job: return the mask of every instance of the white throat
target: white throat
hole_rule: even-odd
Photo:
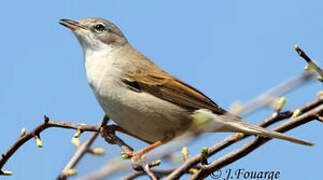
[[[105,71],[109,63],[107,60],[112,50],[114,48],[106,44],[95,38],[93,34],[83,30],[78,30],[73,32],[76,36],[82,47],[84,56],[84,65],[88,81],[88,82],[94,91],[94,86],[97,86],[99,82],[102,78]]]
[[[112,66],[114,60],[111,57],[112,48],[107,46],[106,48],[98,49],[87,48],[83,47],[84,55],[84,65],[88,81],[92,89],[96,91],[100,88],[102,79],[104,79],[105,74],[107,73]]]

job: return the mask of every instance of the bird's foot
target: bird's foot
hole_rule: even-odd
[[[113,134],[115,134],[116,129],[112,126],[114,125],[107,125],[109,126],[104,126],[100,129],[100,133],[101,135],[105,140],[107,142],[110,144],[116,144],[114,140],[113,139],[110,135]]]
[[[123,159],[127,159],[135,157],[142,157],[143,155],[156,148],[163,144],[163,141],[158,141],[154,143],[136,152],[125,152],[121,153]]]

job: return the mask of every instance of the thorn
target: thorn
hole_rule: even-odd
[[[78,138],[83,131],[81,129],[77,129],[76,133],[74,134],[74,138]]]
[[[43,144],[39,136],[40,135],[35,135],[34,138],[35,136],[36,143],[39,148],[43,147]]]
[[[20,138],[24,136],[25,136],[26,130],[26,128],[23,128],[20,133]]]
[[[10,176],[14,173],[12,171],[2,170],[0,171],[0,175],[9,176]]]
[[[295,109],[292,115],[292,118],[296,118],[297,117],[301,114],[301,110],[299,109]]]
[[[73,137],[71,141],[71,142],[76,148],[80,146],[81,144],[81,140],[80,142],[79,138],[75,138]]]
[[[105,153],[105,149],[101,148],[95,148],[91,150],[90,151],[90,152],[96,155],[104,155]]]
[[[189,152],[187,147],[185,145],[182,149],[182,153],[184,161],[188,159],[189,157]]]
[[[69,169],[64,172],[64,176],[68,177],[71,176],[76,175],[77,174],[77,170],[75,169]]]
[[[161,160],[157,160],[149,164],[150,169],[151,168],[157,166],[159,166],[161,164]]]

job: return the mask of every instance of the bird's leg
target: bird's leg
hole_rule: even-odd
[[[117,125],[107,125],[103,127],[102,128],[100,132],[102,137],[105,138],[106,141],[111,144],[115,144],[115,142],[114,142],[108,138],[107,138],[109,133],[115,133],[115,131],[119,131],[120,132],[128,135],[150,144],[150,145],[136,152],[123,152],[122,154],[123,156],[129,158],[137,156],[135,157],[137,157],[141,156],[146,153],[156,148],[165,143],[167,142],[162,140],[153,143],[149,141],[143,139],[129,132],[121,127]]]
[[[149,144],[152,144],[152,142],[145,140],[129,132],[121,127],[117,125],[105,125],[107,126],[103,126],[100,132],[101,136],[107,140],[107,142],[108,142],[112,144],[116,144],[111,141],[108,141],[107,138],[106,138],[109,133],[115,133],[115,131],[117,131],[128,135],[138,139],[145,142]]]
[[[123,156],[127,158],[135,157],[139,157],[158,147],[163,144],[165,144],[165,141],[160,140],[160,141],[155,142],[144,148],[136,152],[123,152],[122,155]]]

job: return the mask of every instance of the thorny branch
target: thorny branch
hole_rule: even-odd
[[[89,149],[89,148],[96,138],[99,133],[99,131],[94,131],[89,137],[83,144],[78,147],[74,155],[73,156],[64,168],[60,174],[57,179],[60,180],[65,180],[68,176],[69,169],[70,170],[76,165],[83,156]],[[97,127],[100,129],[102,127],[106,125],[109,119],[107,116],[104,116],[104,117],[100,123]]]
[[[267,127],[287,118],[292,118],[283,124],[287,126],[284,130],[285,132],[291,126],[290,121],[294,126],[295,124],[298,126],[303,124],[296,124],[301,123],[305,124],[311,120],[318,118],[318,114],[323,113],[323,96],[319,96],[319,97],[312,101],[298,108],[280,113],[275,116],[270,116],[257,124],[263,127]],[[192,168],[202,169],[197,173],[200,173],[200,171],[204,172],[204,167],[209,167],[212,163],[208,166],[202,166],[199,164],[203,158],[201,153],[197,155],[192,157],[185,160],[185,162],[180,166],[176,168],[163,170],[157,169],[152,170],[153,173],[160,178],[165,176],[167,180],[177,179],[181,177],[184,173],[191,173],[189,170]],[[246,138],[250,136],[246,135],[238,139],[237,138],[236,134],[224,139],[208,148],[208,157],[209,157],[222,150]],[[147,174],[143,171],[136,171],[124,177],[123,179],[132,179]],[[101,179],[108,176],[113,174],[104,174],[107,176],[101,176],[106,172],[102,171],[103,172],[97,172],[87,178],[81,180],[90,179]],[[293,117],[296,111],[302,112],[303,114],[297,117]],[[263,138],[254,138],[257,139],[263,139],[267,141],[271,139]],[[207,172],[209,174],[213,172],[211,170]],[[243,157],[244,156],[238,157],[234,157],[239,159]],[[252,146],[256,149],[257,147]],[[296,127],[291,128],[297,128]],[[110,166],[111,169],[111,163]],[[108,170],[108,168],[105,169]]]
[[[317,118],[316,115],[323,112],[323,95],[311,102],[301,107],[297,108],[298,109],[305,113],[296,118],[292,118],[285,122],[281,125],[273,129],[281,132],[285,132],[289,130],[297,127],[308,122]],[[204,166],[198,174],[202,174],[202,175],[198,175],[199,179],[201,176],[205,177],[206,174],[214,172],[217,168],[221,168],[241,158],[252,151],[246,151],[241,150],[241,154],[238,155],[239,149],[232,152],[228,154],[225,158],[221,158],[207,166]],[[200,154],[191,158],[169,175],[166,179],[169,180],[178,178],[186,172],[189,168],[193,167],[199,163],[201,158]],[[236,136],[233,135],[209,147],[209,154],[210,156],[237,142]],[[295,110],[289,111],[281,113],[275,117],[271,116],[259,123],[258,125],[263,127],[267,127],[283,119],[290,118]],[[253,150],[271,139],[257,137],[256,139],[248,143],[248,144]],[[215,162],[220,163],[215,165],[214,166]],[[195,175],[191,178],[195,178],[197,175]],[[238,140],[244,139],[246,136]],[[241,149],[244,149],[243,146]]]
[[[75,129],[75,130],[79,129],[83,131],[97,131],[100,129],[96,126],[94,126],[78,123],[69,122],[57,121],[52,121],[46,116],[44,116],[44,122],[40,125],[27,134],[23,135],[21,135],[17,141],[4,153],[3,153],[1,158],[0,161],[0,175],[4,174],[2,170],[3,167],[8,160],[22,145],[28,141],[33,138],[37,138],[40,142],[40,133],[46,129],[48,128],[55,127],[71,129]]]
[[[323,71],[315,62],[310,59],[312,58],[309,58],[305,52],[297,45],[295,47],[296,52],[300,55],[298,56],[302,57],[308,64],[305,68],[305,70],[310,70],[312,69],[316,71],[316,72],[321,76],[317,79],[323,82]]]
[[[207,158],[237,142],[249,136],[246,135],[236,135],[228,137],[206,149],[207,157],[202,153],[186,159],[182,165],[176,168],[160,170],[161,169],[150,169],[160,163],[146,163],[146,159],[141,159],[134,161],[132,158],[132,165],[136,164],[135,171],[124,177],[123,179],[133,179],[143,175],[147,175],[152,179],[156,179],[164,177],[168,180],[177,179],[186,173],[193,173],[192,179],[198,179],[205,178],[213,172],[243,157],[270,140],[270,138],[265,138],[257,137],[240,148],[208,164]],[[27,134],[22,133],[18,140],[3,154],[0,160],[0,175],[10,175],[7,171],[1,170],[10,157],[26,142],[35,137],[38,146],[42,146],[40,138],[40,133],[50,127],[55,127],[73,129],[77,130],[81,132],[86,131],[91,131],[93,132],[86,141],[77,148],[75,153],[59,175],[58,179],[66,179],[68,176],[67,172],[75,166],[85,153],[90,151],[90,146],[98,135],[101,127],[107,123],[107,119],[101,121],[100,125],[94,126],[84,124],[49,120],[45,115],[44,123],[40,125]],[[273,129],[280,132],[284,132],[302,125],[316,119],[323,123],[323,96],[321,92],[315,100],[296,109],[284,112],[277,112],[275,116],[271,116],[260,122],[258,126],[267,127],[275,123],[284,119],[290,119]],[[299,77],[277,87],[260,96],[251,103],[245,105],[240,113],[244,114],[269,104],[274,98],[279,96],[283,93],[307,82],[313,78],[313,73],[306,73]],[[129,161],[121,161],[119,159],[110,161],[106,166],[92,175],[85,179],[100,179],[111,175],[122,170],[128,169],[130,165]],[[313,69],[320,75],[318,79],[322,82],[323,73],[322,69],[318,66],[297,46],[294,47],[301,57],[305,59],[308,65],[305,69]],[[133,149],[112,132],[104,138],[109,142],[119,145],[125,151],[131,151]],[[165,152],[158,152],[153,158],[161,158],[165,157]]]
[[[213,162],[209,165],[203,167],[198,173],[193,175],[191,178],[193,180],[201,179],[206,177],[216,170],[217,170],[229,164],[234,162],[239,159],[240,159],[270,140],[272,140],[269,138],[257,137],[257,138],[241,147],[241,148],[237,149]],[[280,132],[285,132],[295,128],[316,119],[317,115],[318,114],[323,112],[323,105],[321,100],[321,105],[303,114],[296,118],[287,121],[273,129],[274,130]],[[323,100],[322,96],[320,99]]]
[[[314,73],[308,72],[299,77],[286,82],[272,89],[261,95],[257,98],[244,106],[241,112],[243,114],[248,113],[254,110],[269,104],[274,98],[279,96],[289,90],[294,89],[299,86],[310,80],[314,77]],[[297,109],[281,113],[280,112],[274,116],[269,117],[257,125],[267,127],[277,122],[297,115],[298,114],[294,112],[299,112],[304,113],[322,103],[322,94],[315,100]],[[163,177],[167,175],[167,173],[171,174],[169,177],[171,180],[172,174],[177,178],[181,177],[184,173],[188,173],[188,169],[189,169],[197,165],[200,162],[201,156],[200,154],[192,158],[191,158],[178,168],[173,168],[175,169],[165,171],[162,175],[158,174],[157,169],[152,171],[159,177]],[[211,147],[209,149],[210,156],[217,152],[237,142],[236,135],[234,135],[223,140]],[[111,176],[113,171],[109,171],[111,164],[109,163],[99,171],[92,173],[92,175],[83,179],[100,179],[104,177]],[[147,174],[143,171],[136,171],[123,178],[130,179]],[[322,121],[322,111],[314,117],[311,117]],[[176,177],[176,173],[180,172],[180,176]],[[123,164],[123,169],[127,165]],[[249,136],[244,136],[243,139]]]

